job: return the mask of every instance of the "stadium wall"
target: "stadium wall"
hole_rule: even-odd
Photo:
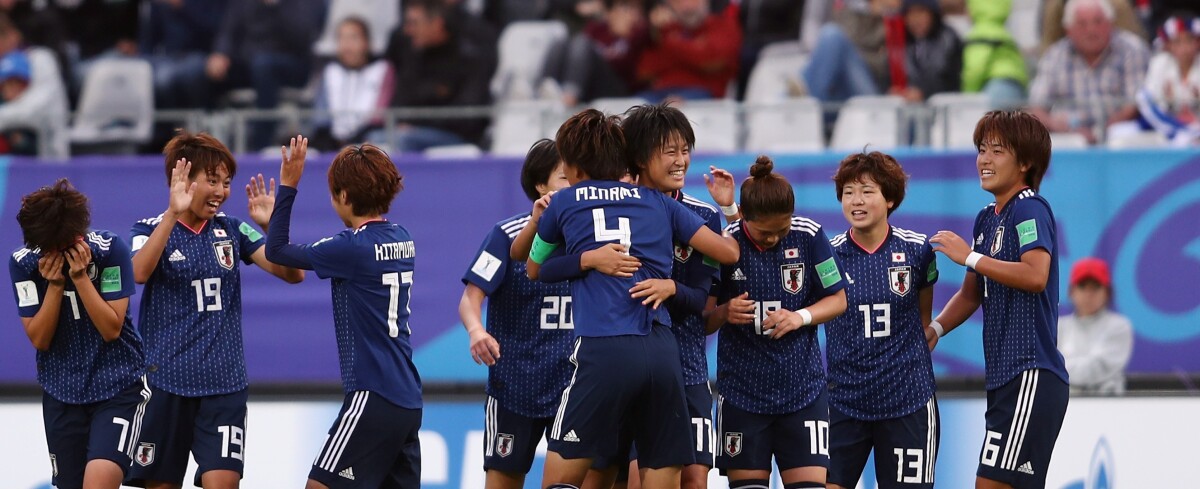
[[[1172,150],[1136,151],[1082,150],[1056,152],[1041,192],[1051,201],[1059,225],[1063,311],[1067,311],[1066,282],[1070,265],[1084,256],[1100,256],[1112,263],[1116,308],[1131,318],[1137,330],[1131,372],[1169,374],[1200,371],[1200,297],[1195,286],[1200,267],[1200,152]],[[462,276],[483,237],[496,221],[530,208],[518,185],[520,160],[499,158],[460,160],[400,157],[395,161],[405,177],[405,187],[389,217],[410,229],[418,251],[411,320],[416,361],[427,384],[476,384],[484,380],[487,371],[471,362],[457,312]],[[339,381],[328,285],[311,274],[301,285],[289,286],[258,270],[245,269],[243,304],[246,359],[252,385],[334,384]],[[79,157],[63,165],[24,159],[0,159],[0,250],[15,250],[22,241],[15,219],[22,195],[66,176],[92,198],[93,226],[127,236],[133,221],[161,213],[168,198],[162,157]],[[979,189],[973,154],[903,151],[896,154],[911,176],[908,194],[893,223],[925,234],[946,228],[969,237],[975,215],[991,199]],[[830,178],[842,153],[779,156],[776,167],[796,185],[798,211],[822,223],[830,236],[846,229]],[[311,156],[294,212],[293,242],[314,241],[343,227],[330,208],[324,175],[332,154]],[[0,316],[7,326],[0,329],[0,384],[10,386],[35,384],[34,350],[22,333],[13,300],[0,300]],[[934,355],[938,376],[981,376],[983,360],[978,314],[969,324],[942,340]],[[242,189],[252,174],[278,175],[277,159],[243,156],[225,211],[245,217],[246,197]],[[687,192],[708,200],[701,175],[712,164],[744,177],[754,155],[700,156],[693,159]],[[960,285],[964,269],[939,256],[941,279],[936,288],[935,307],[942,305]]]

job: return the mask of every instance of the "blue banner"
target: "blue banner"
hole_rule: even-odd
[[[1200,370],[1200,295],[1190,281],[1200,273],[1200,153],[1179,151],[1090,151],[1057,151],[1041,191],[1052,204],[1060,229],[1063,312],[1070,311],[1066,290],[1069,267],[1082,256],[1098,256],[1111,262],[1113,274],[1115,308],[1131,318],[1137,335],[1130,371],[1161,373]],[[485,380],[486,371],[469,360],[467,337],[456,314],[463,287],[460,280],[480,242],[495,222],[531,207],[519,187],[519,159],[435,160],[405,157],[395,160],[406,185],[387,217],[406,226],[415,238],[417,253],[411,320],[416,361],[426,382],[476,382]],[[328,285],[311,273],[303,284],[290,286],[257,269],[243,268],[243,306],[246,358],[251,382],[335,382],[339,380]],[[22,195],[65,176],[91,198],[93,227],[126,236],[135,220],[158,215],[167,207],[168,190],[162,157],[80,157],[64,165],[17,159],[0,161],[0,249],[11,252],[22,244],[15,218]],[[969,237],[975,214],[992,199],[979,186],[973,153],[897,152],[897,156],[911,177],[906,199],[893,217],[893,223],[925,234],[945,228]],[[846,229],[831,177],[842,154],[780,156],[775,165],[797,188],[797,212],[821,222],[831,236]],[[341,231],[342,225],[330,207],[325,175],[331,155],[311,156],[294,212],[293,242],[310,242]],[[10,325],[0,329],[0,383],[34,383],[34,350],[23,333],[13,299],[0,299],[0,315]],[[934,355],[938,374],[982,375],[983,357],[978,316],[941,342]],[[245,184],[253,174],[278,175],[278,160],[243,156],[225,212],[246,218]],[[701,176],[711,163],[744,178],[753,156],[695,157],[685,191],[708,200]],[[963,268],[939,256],[942,275],[936,290],[935,309],[945,303],[962,282]]]

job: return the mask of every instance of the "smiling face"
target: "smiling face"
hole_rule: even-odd
[[[230,195],[231,177],[226,166],[222,164],[217,166],[212,172],[198,171],[192,180],[196,185],[191,204],[188,210],[198,221],[206,221],[213,218],[218,213],[220,208]]]
[[[841,202],[844,216],[853,229],[860,232],[870,232],[881,226],[887,227],[888,210],[895,204],[885,198],[880,187],[870,175],[864,174],[857,180],[848,182],[842,187]]]
[[[1029,168],[1029,164],[1019,164],[1011,148],[1004,145],[995,137],[984,138],[978,149],[977,164],[981,188],[998,197],[1015,194],[1017,190],[1027,186],[1025,175]]]
[[[572,185],[568,180],[565,169],[565,165],[560,161],[551,172],[546,182],[537,184],[536,188],[540,196],[544,196],[551,192],[556,192]]]
[[[670,193],[683,188],[686,174],[690,164],[690,150],[684,139],[677,134],[672,134],[658,152],[653,154],[650,161],[642,166],[641,178],[639,182],[643,185],[653,188],[665,193]]]

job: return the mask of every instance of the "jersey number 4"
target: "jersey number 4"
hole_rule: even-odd
[[[592,210],[594,223],[594,235],[597,242],[617,241],[625,247],[627,255],[630,251],[631,243],[631,237],[630,222],[628,218],[624,217],[617,218],[617,228],[608,228],[606,222],[605,211],[602,207]]]

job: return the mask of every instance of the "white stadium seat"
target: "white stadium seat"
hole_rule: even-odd
[[[547,55],[553,46],[565,40],[568,33],[565,25],[558,21],[521,21],[511,23],[504,29],[499,39],[499,60],[496,72],[491,81],[490,89],[495,100],[500,101],[529,99],[533,97],[543,71]]]
[[[891,150],[900,146],[901,115],[900,110],[905,103],[903,98],[898,96],[860,96],[849,99],[839,112],[830,144],[830,148],[838,151]]]
[[[745,148],[752,152],[784,152],[819,151],[824,149],[824,127],[823,116],[819,101],[810,97],[783,100],[765,105],[746,105],[747,138]]]
[[[1076,133],[1050,133],[1052,150],[1067,149],[1083,149],[1089,146],[1087,139],[1082,134]]]
[[[559,102],[536,100],[534,101],[515,101],[500,103],[495,106],[495,115],[493,119],[491,153],[504,156],[524,156],[535,141],[542,138],[553,138],[559,126],[566,118],[565,111]]]
[[[608,115],[614,115],[623,116],[626,111],[633,106],[650,104],[647,100],[639,97],[614,97],[610,98],[597,98],[588,105]]]
[[[973,139],[974,129],[979,119],[991,108],[988,96],[980,93],[941,93],[931,96],[927,101],[928,107],[934,110],[933,124],[930,129],[930,146],[934,148],[950,148],[954,149],[973,148],[974,144]]]
[[[726,99],[714,100],[690,101],[679,105],[679,109],[683,112],[692,124],[695,135],[697,152],[733,152],[739,150],[739,131],[737,102]]]
[[[336,53],[336,27],[347,17],[356,16],[362,18],[367,24],[370,30],[370,41],[371,51],[376,54],[384,53],[392,31],[399,25],[401,16],[399,0],[331,0],[326,22],[321,35],[313,47],[314,54],[323,57],[333,57]]]
[[[76,116],[70,131],[70,138],[73,143],[91,144],[104,143],[144,143],[150,140],[153,123],[154,101],[151,67],[147,61],[139,59],[109,58],[96,61],[87,76],[81,93]]]
[[[745,94],[745,101],[750,103],[773,102],[793,96],[795,89],[803,86],[801,73],[808,60],[807,56],[798,52],[790,53],[760,57],[749,77]]]

